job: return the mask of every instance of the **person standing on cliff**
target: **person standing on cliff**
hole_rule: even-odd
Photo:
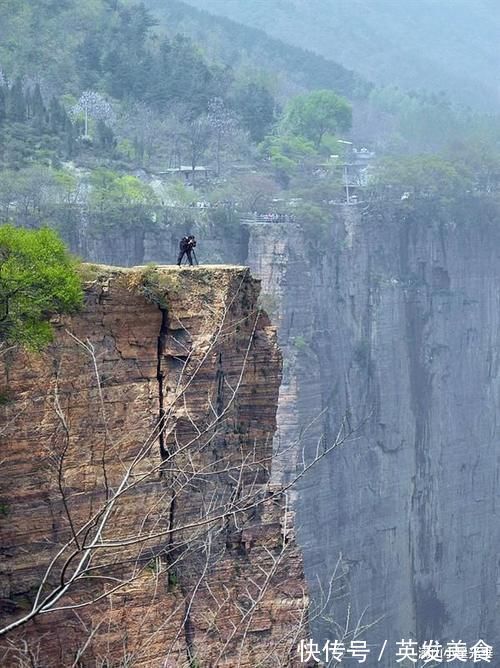
[[[180,267],[184,255],[186,255],[190,266],[193,266],[192,254],[196,245],[196,241],[194,235],[189,235],[183,237],[180,242],[179,249],[179,253],[177,261],[177,265]]]

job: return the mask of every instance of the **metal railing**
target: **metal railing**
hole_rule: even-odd
[[[293,214],[277,213],[271,213],[267,214],[256,214],[252,215],[246,214],[241,218],[241,223],[270,223],[268,224],[277,223],[292,223],[296,222],[295,216]]]

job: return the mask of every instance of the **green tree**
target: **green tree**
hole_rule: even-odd
[[[442,201],[453,199],[471,189],[473,184],[472,175],[464,165],[457,162],[451,162],[438,155],[425,155],[407,156],[395,158],[387,158],[380,160],[376,166],[371,179],[371,186],[374,191],[383,192],[404,201],[411,201],[412,197],[436,198]]]
[[[500,146],[497,138],[481,133],[477,136],[463,136],[460,141],[453,143],[448,149],[445,155],[449,161],[456,165],[461,165],[463,170],[469,171],[474,181],[474,190],[490,193],[500,191]]]
[[[241,120],[242,127],[249,132],[252,141],[257,142],[261,142],[270,130],[275,121],[274,109],[275,107],[275,101],[272,95],[264,85],[252,82],[237,90],[234,96],[234,107]]]
[[[91,174],[90,181],[92,188],[89,199],[90,210],[99,225],[108,227],[114,225],[123,227],[127,225],[132,226],[139,226],[151,224],[155,219],[155,210],[159,202],[152,188],[140,181],[137,177],[129,175],[121,175],[108,169],[97,169]]]
[[[9,100],[8,109],[8,116],[15,121],[24,121],[26,116],[26,102],[21,78],[18,76],[9,91],[8,102]]]
[[[101,148],[111,153],[116,146],[116,140],[114,136],[113,130],[102,120],[98,120],[96,125],[97,145]]]
[[[292,134],[302,136],[314,143],[315,148],[319,149],[324,136],[328,134],[335,134],[338,130],[345,131],[351,127],[352,119],[352,107],[346,99],[329,90],[318,90],[310,93],[298,96],[292,99],[286,108],[283,124],[284,129]]]
[[[40,88],[39,84],[37,83],[34,89],[31,97],[30,106],[30,112],[33,124],[36,129],[40,132],[44,129],[46,112]]]
[[[446,160],[441,155],[422,155],[383,159],[375,167],[371,176],[366,198],[372,209],[371,215],[382,216],[390,215],[400,220],[417,225],[444,224],[467,220],[470,215],[478,217],[481,209],[473,174],[466,165]]]
[[[0,83],[0,126],[5,121],[6,115],[6,97],[5,90],[6,90]]]
[[[92,187],[91,201],[100,208],[126,207],[138,204],[145,205],[158,203],[153,191],[148,185],[141,182],[137,177],[128,175],[120,175],[110,170],[102,169],[97,169],[92,174],[90,180]]]
[[[49,229],[31,230],[6,225],[0,227],[0,345],[8,343],[21,344],[32,349],[40,349],[52,339],[52,330],[49,320],[51,315],[58,313],[68,313],[76,310],[82,305],[83,295],[80,280],[76,270],[76,264],[55,232]]]
[[[192,121],[205,112],[210,99],[216,97],[223,97],[227,85],[225,72],[208,65],[198,48],[187,38],[177,34],[172,41],[165,37],[160,44],[151,72],[146,74],[145,92],[141,99],[163,113],[166,106],[182,103],[185,107],[185,120]]]
[[[316,154],[313,144],[302,136],[286,135],[272,135],[265,138],[260,147],[261,153],[269,160],[275,171],[278,179],[283,186],[287,187],[291,177],[297,173],[297,170]]]

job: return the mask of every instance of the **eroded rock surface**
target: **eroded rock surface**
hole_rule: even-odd
[[[295,544],[292,513],[278,487],[269,482],[281,364],[275,333],[266,315],[255,307],[259,288],[246,267],[217,267],[193,269],[93,267],[86,286],[85,308],[80,314],[55,322],[55,342],[41,355],[13,351],[3,356],[0,369],[2,397],[0,433],[2,459],[0,528],[2,557],[0,578],[2,622],[12,622],[28,614],[38,598],[57,611],[44,612],[1,639],[3,665],[14,665],[16,654],[23,646],[47,666],[95,665],[102,660],[141,666],[262,666],[295,665],[296,642],[304,635],[308,601],[300,553]],[[52,558],[54,562],[42,591],[38,588]]]
[[[249,263],[255,273],[262,276],[264,293],[276,296],[280,344],[284,354],[284,380],[280,392],[277,440],[298,443],[297,453],[282,460],[275,473],[276,480],[290,479],[300,466],[304,448],[310,459],[318,447],[329,447],[342,427],[355,430],[352,439],[322,461],[302,482],[296,501],[297,531],[314,600],[324,602],[331,574],[343,574],[328,606],[332,620],[345,625],[347,602],[350,606],[350,623],[379,621],[362,636],[376,648],[387,638],[393,647],[378,665],[393,666],[397,640],[405,639],[447,641],[462,639],[470,645],[483,638],[500,651],[498,587],[500,580],[498,504],[499,500],[499,462],[500,240],[498,222],[479,201],[458,220],[444,220],[422,210],[419,219],[407,214],[392,215],[389,209],[375,215],[361,205],[336,208],[329,235],[314,255],[300,230],[282,225],[250,226]],[[340,631],[326,619],[315,621],[316,637],[334,639]]]

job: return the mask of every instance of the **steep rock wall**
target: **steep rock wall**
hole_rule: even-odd
[[[0,433],[2,458],[0,527],[2,559],[0,576],[2,623],[12,622],[30,613],[39,595],[49,609],[0,639],[2,665],[14,665],[24,651],[46,666],[96,665],[103,661],[141,666],[215,666],[295,665],[295,643],[306,631],[307,596],[300,554],[294,540],[293,515],[278,487],[268,485],[280,374],[280,357],[273,330],[263,312],[255,308],[259,287],[244,267],[210,267],[194,270],[136,268],[131,270],[94,267],[87,283],[84,311],[55,322],[55,342],[41,356],[12,350],[1,358],[0,375],[2,397]]]
[[[211,220],[207,210],[190,207],[165,208],[157,211],[157,221],[139,224],[127,222],[127,210],[124,211],[124,219],[120,225],[98,225],[96,221],[87,220],[83,212],[79,213],[72,222],[61,222],[58,226],[59,231],[73,252],[88,261],[112,265],[131,266],[155,262],[161,264],[174,264],[179,251],[179,241],[186,234],[195,233],[199,243],[198,252],[201,263],[223,263],[241,264],[246,258],[246,233],[237,225],[230,225],[217,224]]]
[[[303,449],[312,456],[318,445],[318,431],[303,434],[304,427],[317,419],[325,448],[341,429],[355,431],[350,439],[329,455],[301,481],[296,502],[299,540],[304,550],[305,566],[314,600],[323,604],[332,572],[340,577],[326,607],[337,622],[345,625],[349,603],[351,624],[377,622],[363,637],[379,648],[387,637],[392,648],[379,665],[393,665],[396,642],[403,638],[451,640],[460,638],[471,644],[481,637],[500,647],[498,585],[500,581],[498,505],[499,499],[499,470],[500,232],[496,221],[480,203],[457,222],[412,216],[362,213],[362,206],[338,207],[322,254],[308,258],[304,236],[271,225],[250,231],[250,264],[263,278],[263,289],[277,295],[281,341],[286,365],[292,361],[292,376],[281,388],[277,427],[288,442],[300,443],[300,450],[279,468],[278,478],[292,476]],[[339,636],[328,620],[314,621],[316,636],[331,639]]]
[[[260,277],[262,285],[261,299],[265,307],[271,314],[278,328],[279,343],[284,357],[283,376],[279,397],[277,418],[279,427],[275,435],[273,469],[274,480],[289,484],[301,470],[302,455],[306,442],[322,441],[324,419],[314,420],[315,414],[321,410],[321,390],[318,358],[311,346],[316,328],[318,324],[314,314],[315,269],[307,255],[303,232],[298,224],[280,224],[252,223],[248,226],[249,240],[247,261],[255,275]],[[294,486],[291,493],[294,499],[298,490]]]
[[[434,219],[431,211],[417,221],[401,216],[363,214],[361,206],[337,207],[328,239],[315,255],[299,226],[252,223],[242,235],[215,235],[208,229],[200,244],[200,257],[242,258],[262,280],[262,301],[279,327],[278,335],[284,358],[283,381],[280,389],[273,480],[290,481],[308,458],[333,442],[340,428],[356,430],[351,438],[301,479],[293,494],[298,518],[298,538],[305,551],[306,574],[316,603],[324,601],[332,572],[340,576],[325,612],[345,624],[346,602],[350,603],[352,624],[362,615],[366,624],[383,616],[364,636],[375,645],[403,638],[485,640],[500,647],[498,597],[498,478],[499,256],[499,232],[495,219],[479,204],[464,212],[460,221]],[[151,258],[164,261],[175,254],[176,240],[158,234],[151,244]],[[319,619],[313,622],[316,635],[333,639],[331,623]],[[118,246],[108,243],[108,253],[120,252]],[[393,665],[391,653],[379,665]]]

